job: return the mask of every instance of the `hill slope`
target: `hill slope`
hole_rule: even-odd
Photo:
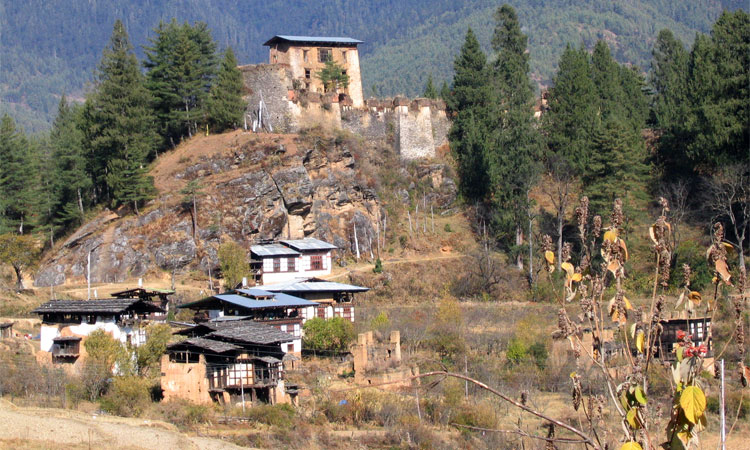
[[[268,57],[262,43],[273,34],[349,35],[366,41],[362,48],[363,81],[368,96],[377,85],[379,94],[388,95],[400,92],[411,95],[421,92],[427,74],[433,73],[439,81],[451,78],[453,60],[467,27],[474,27],[484,45],[488,46],[493,26],[492,13],[501,2],[486,0],[466,0],[460,3],[452,0],[338,0],[322,2],[271,0],[264,2],[228,2],[217,0],[131,0],[126,3],[95,0],[32,0],[17,2],[0,0],[0,113],[9,112],[29,131],[46,130],[54,116],[59,96],[64,93],[81,97],[110,34],[113,22],[119,17],[123,20],[139,53],[159,20],[206,21],[221,47],[232,45],[241,63],[262,62]],[[687,4],[679,0],[623,0],[617,1],[518,0],[509,2],[517,9],[529,37],[533,69],[539,81],[549,80],[559,54],[567,41],[590,44],[598,38],[606,38],[614,45],[617,59],[647,68],[651,43],[660,28],[670,27],[685,41],[691,40],[695,32],[706,32],[723,8],[735,9],[745,4],[743,0],[700,0]]]

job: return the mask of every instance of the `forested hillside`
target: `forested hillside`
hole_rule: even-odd
[[[0,113],[8,112],[28,131],[47,129],[52,123],[61,94],[66,93],[74,99],[82,97],[116,19],[122,19],[140,59],[160,20],[205,21],[220,48],[232,46],[240,63],[264,62],[267,53],[261,43],[274,34],[349,35],[366,41],[361,48],[365,94],[421,93],[428,74],[432,73],[438,84],[452,78],[452,63],[468,26],[473,27],[483,48],[487,51],[493,25],[492,14],[499,2],[487,0],[467,0],[459,3],[451,0],[374,1],[370,0],[313,2],[302,1],[228,2],[213,0],[132,0],[125,3],[91,0],[42,1],[31,0],[23,2],[0,1]],[[533,78],[542,84],[551,79],[556,63],[566,43],[585,43],[590,49],[598,38],[608,41],[616,60],[648,68],[651,48],[660,28],[670,28],[683,42],[691,43],[696,31],[707,32],[723,8],[735,9],[745,3],[740,0],[699,0],[689,4],[676,0],[579,1],[557,0],[512,1],[529,37],[530,62]]]

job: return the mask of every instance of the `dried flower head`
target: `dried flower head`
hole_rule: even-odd
[[[597,215],[593,217],[593,226],[592,233],[594,238],[598,238],[600,236],[602,227],[602,220],[601,216]]]
[[[554,251],[554,245],[552,240],[550,236],[546,234],[542,236],[542,241],[541,245],[542,249],[543,252],[550,251]]]
[[[688,290],[690,286],[690,280],[692,273],[691,267],[687,264],[683,264],[682,269],[683,267],[683,284]]]
[[[584,241],[586,229],[586,226],[588,222],[589,206],[589,200],[587,196],[583,196],[580,200],[579,206],[575,207],[575,215],[578,226],[579,234],[582,241]]]
[[[613,228],[620,228],[624,220],[624,216],[622,208],[622,200],[618,198],[614,200],[613,210],[611,216],[611,222]]]
[[[569,261],[572,255],[572,244],[569,242],[565,242],[562,249],[561,254],[561,262],[565,262]]]

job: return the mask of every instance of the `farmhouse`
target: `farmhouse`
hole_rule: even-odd
[[[207,316],[202,317],[196,316],[197,320],[204,322],[209,318],[216,322],[236,320],[261,322],[274,327],[283,332],[288,332],[293,336],[293,340],[289,343],[281,345],[284,352],[301,353],[301,347],[302,325],[304,321],[314,316],[317,303],[282,293],[274,293],[256,288],[249,288],[230,291],[178,306],[178,308],[185,308],[207,312]]]
[[[284,362],[295,358],[283,350],[296,338],[288,333],[280,331],[272,326],[247,320],[229,321],[197,324],[175,333],[192,337],[177,343],[170,344],[161,361],[161,384],[165,400],[184,399],[199,403],[219,402],[224,403],[287,403],[294,400],[297,391],[294,386],[285,386]]]
[[[287,65],[291,68],[292,79],[307,91],[324,93],[325,89],[317,75],[324,68],[327,61],[333,61],[342,68],[349,79],[347,88],[339,87],[339,102],[345,103],[350,100],[352,107],[360,108],[364,105],[358,51],[357,47],[362,41],[346,37],[322,37],[300,36],[276,35],[263,44],[269,47],[269,63]]]
[[[100,329],[111,334],[114,339],[135,346],[145,343],[146,335],[145,325],[148,315],[155,313],[165,313],[162,308],[150,302],[137,298],[124,299],[114,298],[95,300],[52,300],[31,311],[40,315],[42,319],[40,335],[40,347],[42,351],[51,352],[52,362],[67,363],[75,363],[83,354],[84,350],[81,344],[84,339],[94,331]]]
[[[338,248],[334,245],[314,238],[306,238],[293,240],[282,240],[278,242],[263,243],[251,246],[251,270],[253,271],[255,283],[265,285],[291,281],[297,279],[323,276],[331,274],[332,262],[332,251]]]
[[[152,302],[160,306],[165,311],[154,313],[148,319],[156,321],[166,321],[167,314],[169,313],[169,296],[175,294],[175,290],[163,289],[151,289],[140,287],[117,292],[110,294],[115,298],[140,298],[140,299]]]
[[[680,317],[667,319],[661,321],[663,331],[660,337],[660,344],[658,348],[658,353],[661,358],[672,362],[676,357],[674,351],[681,339],[677,336],[683,332],[692,341],[692,345],[696,346],[705,345],[708,351],[706,358],[712,358],[711,321],[711,317]]]
[[[315,317],[326,319],[334,317],[342,317],[354,322],[354,308],[353,301],[355,293],[366,292],[369,288],[324,280],[317,278],[308,278],[304,279],[297,279],[287,282],[260,286],[256,288],[275,293],[282,293],[317,302],[319,306],[315,307]]]

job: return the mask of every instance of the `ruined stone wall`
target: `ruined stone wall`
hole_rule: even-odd
[[[324,94],[309,91],[295,81],[290,66],[283,64],[259,64],[239,67],[243,74],[250,118],[257,118],[258,104],[262,96],[270,114],[274,131],[285,132],[297,132],[303,129],[318,127],[331,130],[344,129],[360,135],[369,140],[382,141],[394,145],[405,160],[432,158],[436,155],[436,149],[447,144],[447,135],[451,124],[446,114],[444,101],[420,98],[412,100],[402,97],[391,99],[368,99],[361,108],[362,100],[354,97],[340,101],[335,93]],[[347,58],[354,58],[357,52],[347,52]],[[252,119],[248,119],[248,126],[252,125]]]
[[[169,361],[169,355],[166,354],[161,357],[161,387],[163,391],[164,401],[169,401],[175,399],[182,399],[201,404],[213,403],[209,392],[209,384],[206,375],[206,367],[205,358],[202,354],[198,363],[178,363]]]

